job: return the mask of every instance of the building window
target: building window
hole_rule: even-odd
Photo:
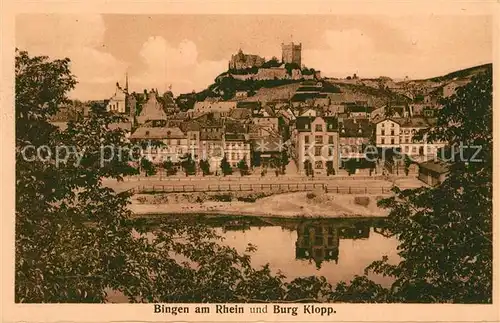
[[[381,144],[385,144],[385,139],[383,138],[381,138]]]
[[[315,144],[323,144],[323,136],[319,135],[315,136]]]
[[[410,149],[409,150],[409,146],[405,146],[405,150],[403,150],[407,153],[409,153]]]
[[[180,145],[180,139],[177,139],[177,145]]]
[[[391,145],[394,145],[395,143],[395,142],[394,138],[391,138]]]
[[[381,135],[384,136],[385,135],[385,131],[383,128],[381,131]]]
[[[415,149],[418,147],[414,146],[412,148],[412,153],[416,153],[417,150]]]
[[[315,156],[320,156],[323,154],[321,153],[322,147],[320,146],[316,146],[315,149]]]
[[[328,138],[328,142],[329,144],[333,144],[334,143],[333,136],[329,136]]]
[[[394,136],[395,134],[394,130],[391,130],[391,136]]]
[[[333,156],[334,148],[332,147],[328,147],[328,156]]]
[[[409,143],[409,138],[407,135],[405,138],[405,143]]]
[[[321,161],[315,161],[315,168],[318,169],[322,169],[323,167],[323,162]]]
[[[381,127],[384,128],[385,126],[384,122],[383,124],[382,122]]]
[[[394,128],[394,123],[391,123],[391,128]]]
[[[305,136],[305,144],[309,144],[309,136]]]
[[[318,132],[322,132],[323,130],[323,128],[321,124],[316,124],[315,127],[315,131]]]

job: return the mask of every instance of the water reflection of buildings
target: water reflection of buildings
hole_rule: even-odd
[[[302,259],[314,261],[318,270],[321,266],[322,262],[327,261],[334,261],[338,264],[339,246],[340,239],[364,239],[369,238],[370,228],[369,223],[358,223],[351,225],[343,225],[331,221],[313,220],[308,220],[300,223],[297,227],[296,259]]]

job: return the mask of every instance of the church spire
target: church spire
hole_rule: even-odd
[[[128,70],[126,73],[126,78],[125,91],[128,95],[129,92],[127,91],[129,90],[128,85]]]

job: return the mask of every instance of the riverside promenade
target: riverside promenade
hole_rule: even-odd
[[[341,175],[309,177],[297,175],[263,176],[250,175],[246,176],[235,175],[225,176],[183,176],[177,175],[169,177],[156,175],[151,177],[139,176],[128,177],[121,181],[113,179],[103,179],[103,185],[112,188],[117,192],[130,191],[137,193],[172,192],[171,193],[242,191],[274,191],[287,192],[308,191],[321,189],[327,192],[343,194],[368,194],[389,193],[392,186],[397,186],[403,189],[421,187],[423,183],[413,176],[373,176],[359,175],[345,176]]]

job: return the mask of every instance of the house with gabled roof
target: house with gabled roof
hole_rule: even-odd
[[[338,121],[337,117],[301,116],[296,118],[294,128],[291,139],[292,149],[295,150],[293,157],[300,173],[306,173],[311,172],[318,175],[322,174],[331,175],[338,173],[340,152],[339,142]],[[305,167],[310,167],[309,171]]]
[[[168,119],[163,107],[157,99],[155,91],[151,91],[148,95],[148,99],[145,104],[144,104],[140,113],[137,117],[138,124],[143,124],[149,121],[164,120]]]

